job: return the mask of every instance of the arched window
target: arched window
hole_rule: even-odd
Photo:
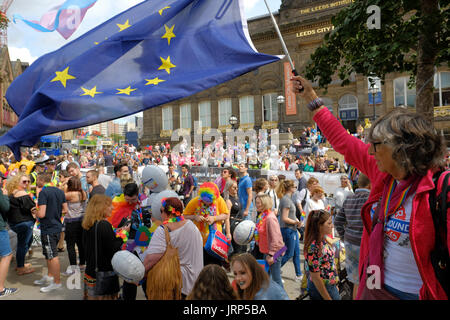
[[[350,94],[346,94],[339,99],[339,115],[342,120],[357,120],[358,116],[358,101],[356,97],[356,96]]]

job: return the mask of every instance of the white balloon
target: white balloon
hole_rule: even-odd
[[[163,198],[175,197],[178,198],[178,194],[175,191],[171,190],[165,190],[163,191],[158,193],[154,196],[151,198],[152,218],[162,221],[161,214],[160,209],[161,211],[161,202]]]
[[[168,185],[168,178],[162,169],[156,166],[152,165],[151,166],[147,166],[143,169],[142,173],[142,177],[141,182],[152,192],[160,192],[166,189]]]
[[[139,283],[143,278],[145,274],[145,268],[143,264],[139,258],[132,253],[126,250],[122,250],[115,253],[111,261],[112,266],[114,271],[121,277],[128,282],[135,283]]]
[[[246,245],[252,241],[256,227],[255,223],[253,221],[249,220],[245,220],[238,224],[235,229],[233,234],[233,238],[236,243],[240,245]]]

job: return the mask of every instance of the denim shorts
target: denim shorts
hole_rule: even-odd
[[[359,272],[358,268],[359,264],[359,260],[360,246],[353,245],[347,242],[345,242],[345,267],[347,272],[347,276],[349,281],[354,284],[359,284]]]
[[[10,239],[9,234],[7,230],[4,230],[0,231],[0,258],[2,258],[10,255],[12,252],[10,244]]]

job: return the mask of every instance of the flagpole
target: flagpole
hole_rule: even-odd
[[[267,8],[273,23],[274,27],[279,38],[284,52],[290,64],[292,71],[292,72],[296,77],[298,74],[298,73],[295,69],[293,62],[290,56],[287,48],[280,31],[275,19],[266,0],[264,0],[265,4]],[[303,91],[303,87],[300,91],[300,92]]]
[[[279,38],[284,52],[287,57],[292,69],[292,72],[296,75],[298,75],[294,67],[293,62],[289,54],[288,50],[286,46],[283,38],[280,31],[275,19],[272,13],[266,0],[264,0],[265,3],[268,10],[273,23],[274,27]]]

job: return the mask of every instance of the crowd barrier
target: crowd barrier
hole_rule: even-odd
[[[335,194],[336,190],[340,185],[340,177],[343,173],[331,173],[309,172],[302,172],[307,181],[311,177],[316,177],[327,195]],[[197,178],[199,184],[208,181],[213,181],[220,176],[224,168],[222,167],[199,167],[195,166],[190,168],[191,174]],[[297,186],[297,181],[294,171],[270,170],[252,169],[248,169],[248,173],[253,182],[261,177],[267,179],[273,175],[282,175],[286,176],[286,179],[295,181]],[[113,167],[105,167],[105,174],[112,176],[114,176]],[[167,166],[159,166],[166,172],[168,170]],[[85,173],[90,169],[81,168],[81,171]],[[138,170],[140,174],[145,166],[141,166]],[[239,170],[235,169],[237,175]],[[181,172],[179,168],[177,172]]]

